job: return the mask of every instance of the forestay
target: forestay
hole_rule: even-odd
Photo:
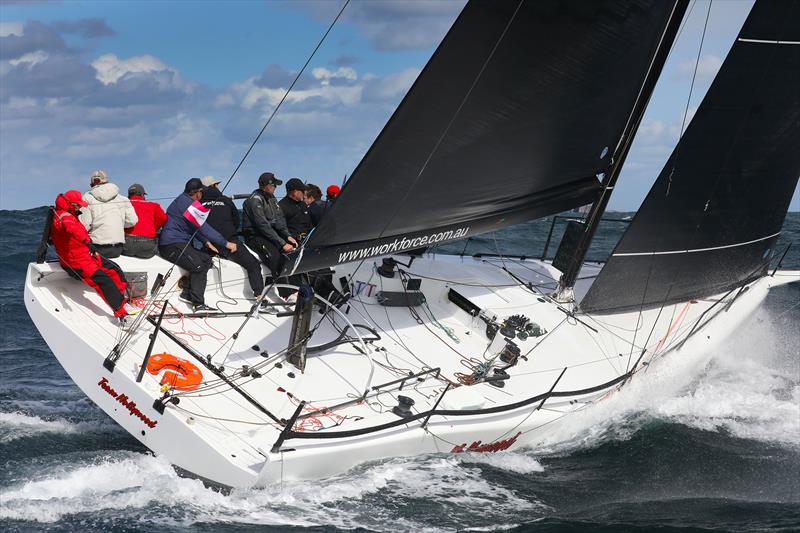
[[[311,236],[291,268],[303,271],[475,235],[593,202],[600,190],[597,175],[607,169],[648,74],[660,72],[661,64],[653,64],[658,50],[672,42],[664,38],[668,24],[680,22],[686,3],[651,0],[608,0],[600,2],[550,2],[502,0],[468,4],[346,185],[338,201]]]
[[[796,0],[757,1],[700,107],[616,249],[580,305],[587,312],[616,312],[629,308],[645,309],[716,294],[738,287],[764,274],[773,253],[800,171],[800,1]]]

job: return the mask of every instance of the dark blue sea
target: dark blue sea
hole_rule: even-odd
[[[167,462],[153,455],[91,403],[70,380],[32,325],[23,305],[24,274],[40,238],[44,209],[0,212],[0,530],[9,531],[326,531],[452,531],[456,530],[565,531],[800,531],[800,287],[790,286],[772,292],[767,302],[702,369],[688,371],[672,360],[670,370],[643,390],[622,391],[611,409],[594,411],[568,425],[538,449],[509,453],[395,459],[362,465],[343,475],[313,483],[289,483],[278,489],[218,491],[196,480],[179,476]],[[550,227],[549,218],[469,241],[466,252],[540,255]],[[794,243],[783,265],[800,269],[800,213],[788,215],[781,244]],[[624,223],[604,223],[589,257],[603,260],[621,234]],[[449,246],[450,253],[464,252],[464,242]],[[559,241],[559,222],[551,252]],[[630,213],[612,213],[621,219]]]

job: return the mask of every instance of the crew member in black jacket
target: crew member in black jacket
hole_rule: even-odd
[[[225,248],[219,255],[236,263],[243,267],[247,272],[249,283],[256,297],[260,295],[264,287],[260,262],[246,247],[241,245],[238,237],[240,221],[239,212],[231,198],[223,195],[217,186],[220,182],[211,176],[207,176],[201,179],[204,189],[201,204],[209,210],[209,215],[206,222],[224,237],[228,241],[239,244],[235,252],[228,252]],[[210,249],[209,254],[215,255]]]
[[[259,178],[258,182],[259,186],[243,204],[243,227],[242,231],[247,245],[258,254],[262,262],[268,266],[273,276],[277,276],[282,270],[285,260],[283,253],[289,253],[297,247],[297,242],[290,234],[280,207],[274,195],[277,186],[284,183],[269,172],[264,172]],[[279,289],[279,293],[285,297],[292,292],[285,289]]]
[[[313,227],[312,220],[305,198],[306,185],[299,178],[292,178],[287,181],[286,185],[287,195],[278,202],[285,218],[289,233],[297,242],[301,242]]]

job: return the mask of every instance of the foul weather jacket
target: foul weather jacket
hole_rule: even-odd
[[[240,219],[239,212],[232,199],[224,195],[215,187],[206,187],[203,191],[203,196],[201,202],[209,211],[207,223],[229,241],[236,242],[239,229]]]
[[[149,238],[153,238],[157,237],[157,231],[167,222],[167,217],[160,205],[154,202],[148,201],[141,196],[131,195],[129,199],[136,213],[138,220],[135,226],[124,229],[127,235],[137,236]]]
[[[210,241],[216,246],[226,246],[227,240],[209,225],[204,223],[209,212],[198,201],[193,200],[187,193],[181,193],[170,205],[167,210],[167,221],[162,229],[159,241],[159,245],[163,246],[173,244],[185,244],[191,241],[193,236],[202,242]]]
[[[243,210],[243,233],[246,237],[255,236],[263,237],[275,244],[279,249],[286,244],[289,233],[284,216],[274,195],[256,189],[244,203]]]
[[[278,202],[279,205],[284,215],[289,233],[300,243],[313,227],[312,220],[308,206],[303,200],[295,200],[287,196]]]
[[[137,223],[138,217],[129,199],[119,194],[119,188],[114,183],[104,183],[95,186],[82,197],[89,205],[83,209],[79,218],[87,230],[93,243],[103,245],[121,244],[125,242],[125,228],[132,227]]]
[[[70,210],[70,204],[63,196],[59,195],[55,204],[55,212],[52,223],[50,237],[54,246],[59,262],[64,269],[69,269],[80,272],[83,277],[89,278],[101,265],[100,258],[92,256],[88,247],[91,241],[87,230]]]

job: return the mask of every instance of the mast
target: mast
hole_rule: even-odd
[[[573,288],[600,220],[604,213],[611,195],[631,146],[636,132],[640,124],[651,95],[669,53],[672,44],[677,34],[682,19],[688,5],[688,0],[678,0],[675,4],[656,51],[628,121],[613,155],[608,169],[597,177],[602,176],[601,187],[599,198],[594,202],[583,224],[584,228],[566,271],[562,274],[555,295],[556,300],[563,302],[574,300]]]

